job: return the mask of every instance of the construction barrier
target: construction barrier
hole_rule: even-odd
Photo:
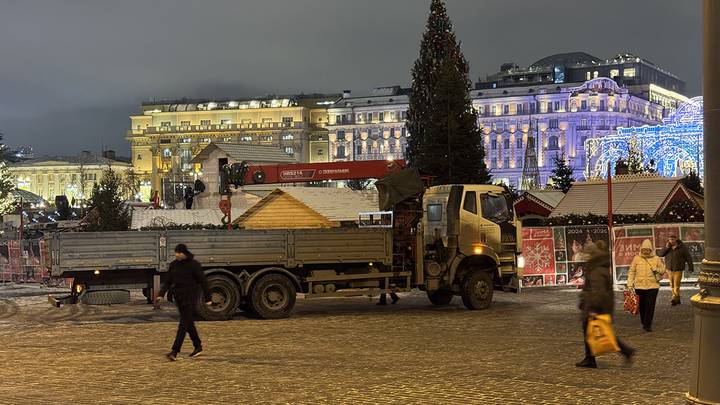
[[[64,279],[51,279],[49,269],[44,267],[45,260],[44,253],[44,241],[39,239],[33,240],[12,240],[0,239],[0,283],[41,283],[50,286],[62,286],[66,284]]]

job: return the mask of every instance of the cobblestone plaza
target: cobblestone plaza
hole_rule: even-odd
[[[88,306],[49,307],[44,290],[3,287],[0,296],[0,403],[196,403],[511,404],[681,404],[688,385],[692,319],[690,306],[669,307],[669,291],[661,291],[653,334],[643,332],[637,319],[618,312],[617,333],[638,349],[637,361],[629,368],[617,355],[601,359],[599,370],[577,370],[573,364],[583,356],[576,290],[545,289],[525,290],[519,295],[497,293],[494,306],[488,311],[467,311],[457,299],[448,307],[433,307],[421,292],[402,296],[399,304],[380,307],[368,298],[312,300],[299,299],[295,313],[290,319],[270,321],[254,320],[240,315],[230,322],[199,322],[205,350],[201,358],[188,360],[189,340],[179,362],[168,363],[163,356],[172,342],[176,326],[176,310],[170,303],[155,311],[137,296],[131,304],[108,307]],[[683,291],[683,302],[688,302],[692,291]]]

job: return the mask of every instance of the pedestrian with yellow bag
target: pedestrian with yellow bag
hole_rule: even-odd
[[[647,239],[642,242],[639,256],[635,256],[631,263],[627,280],[627,287],[630,291],[634,291],[639,296],[639,310],[641,321],[643,328],[646,332],[652,332],[652,324],[654,316],[656,301],[660,286],[659,281],[664,277],[666,270],[664,263],[656,254],[651,240]]]
[[[599,342],[610,341],[615,350],[604,350],[604,352],[615,352],[619,350],[630,362],[636,351],[626,344],[619,338],[615,337],[612,328],[612,316],[614,308],[614,300],[613,282],[610,269],[610,258],[606,244],[602,241],[598,241],[588,244],[585,248],[585,252],[589,257],[585,272],[585,282],[580,297],[580,308],[582,312],[582,324],[585,341],[585,358],[576,364],[577,367],[588,368],[597,368],[595,355],[598,349],[592,350],[588,341],[594,336]],[[606,327],[602,328],[595,325],[601,325]],[[589,323],[592,328],[588,328]],[[591,339],[590,343],[594,343]]]

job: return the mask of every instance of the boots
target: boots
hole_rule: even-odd
[[[586,356],[583,360],[577,363],[576,362],[576,367],[581,368],[597,368],[597,364],[595,359],[594,357]]]
[[[671,305],[674,306],[679,305],[681,304],[680,297],[676,297],[671,300]]]

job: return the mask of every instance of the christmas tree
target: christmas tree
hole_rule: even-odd
[[[560,154],[556,154],[553,158],[554,168],[550,177],[555,188],[565,193],[569,191],[575,181],[573,174],[573,168],[567,164],[564,153]]]
[[[628,171],[629,174],[640,174],[645,172],[645,167],[640,149],[639,149],[637,141],[634,137],[629,141],[628,148],[628,157],[627,161]]]
[[[17,203],[13,192],[16,188],[14,179],[8,168],[4,162],[0,162],[0,216],[15,211],[17,208]]]
[[[439,0],[432,0],[426,31],[421,41],[420,54],[412,69],[412,93],[410,97],[407,126],[409,134],[406,156],[411,166],[418,168],[422,172],[435,176],[435,180],[438,184],[449,183],[487,183],[491,179],[484,162],[484,151],[481,134],[477,124],[477,117],[469,96],[470,85],[468,63],[461,52],[443,1]]]
[[[102,180],[93,186],[92,195],[90,201],[90,210],[95,213],[93,223],[89,225],[89,230],[94,231],[123,231],[128,229],[130,225],[130,213],[129,209],[125,204],[122,197],[122,179],[120,175],[109,168],[104,170]]]

